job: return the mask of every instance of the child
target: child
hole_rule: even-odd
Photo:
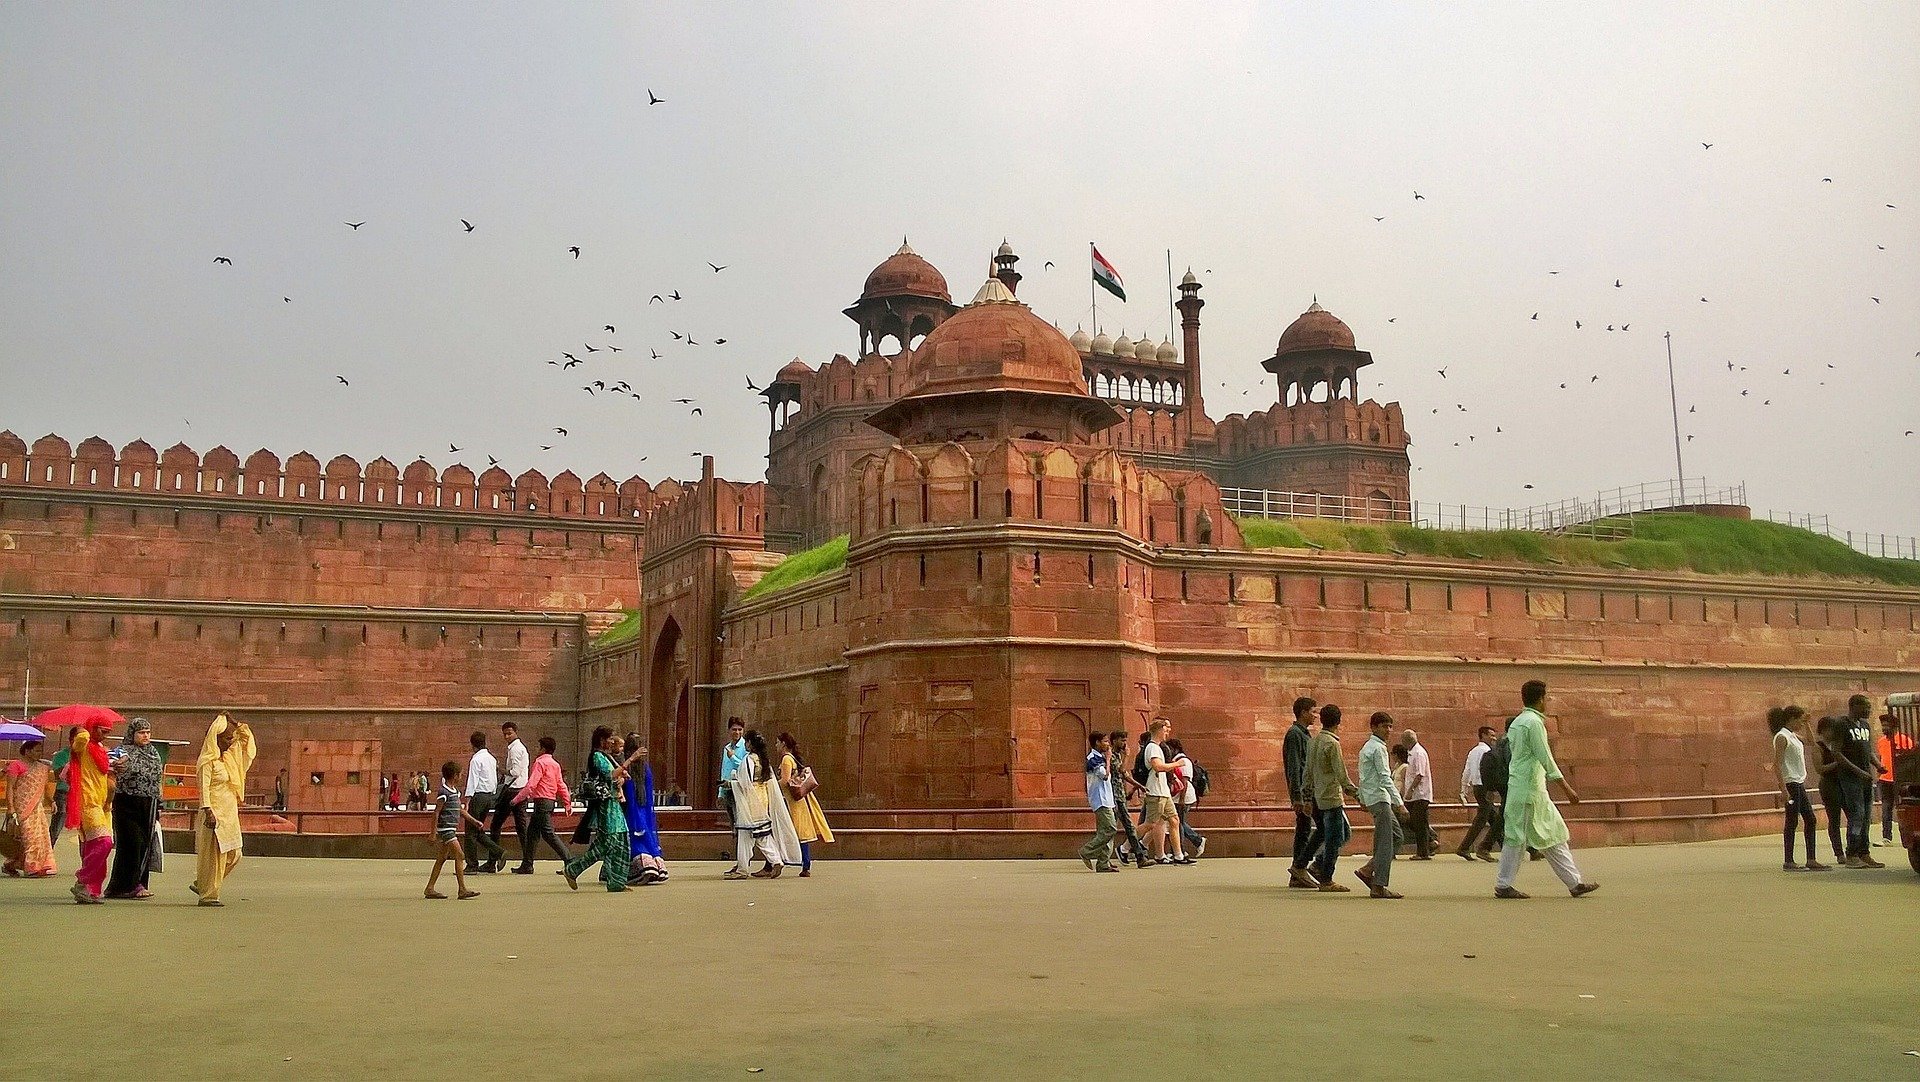
[[[487,827],[468,813],[462,794],[453,782],[458,773],[458,766],[449,760],[441,766],[441,781],[437,794],[435,830],[438,855],[423,896],[427,899],[446,899],[445,895],[435,889],[440,874],[448,860],[453,860],[460,900],[478,897],[478,891],[468,889],[465,882],[465,858],[459,837],[464,823],[484,832]]]

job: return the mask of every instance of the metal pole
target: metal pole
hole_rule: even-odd
[[[1094,243],[1089,241],[1089,280],[1090,298],[1092,309],[1092,321],[1094,325],[1094,335],[1098,335],[1100,331],[1097,314],[1097,287],[1093,273],[1093,254],[1096,249]]]
[[[1677,400],[1677,389],[1675,380],[1670,330],[1663,335],[1666,344],[1670,394],[1677,475],[1679,480],[1680,494],[1680,505],[1685,506],[1685,481],[1681,435],[1678,421]]]
[[[1176,338],[1175,323],[1174,288],[1171,270],[1171,251],[1166,249],[1166,267],[1168,287],[1169,319],[1169,342]]]

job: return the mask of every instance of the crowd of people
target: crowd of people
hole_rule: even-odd
[[[1343,720],[1342,707],[1303,696],[1293,703],[1293,722],[1281,743],[1285,783],[1295,822],[1288,887],[1330,893],[1351,892],[1335,878],[1337,861],[1352,832],[1347,810],[1350,800],[1366,812],[1374,825],[1370,859],[1353,873],[1373,899],[1402,898],[1391,886],[1393,861],[1402,848],[1412,848],[1414,861],[1432,860],[1440,844],[1429,822],[1435,787],[1430,756],[1413,729],[1394,734],[1395,720],[1385,712],[1372,713],[1358,760],[1358,783],[1347,769],[1339,734]],[[1548,796],[1548,783],[1557,783],[1572,803],[1580,800],[1552,758],[1545,726],[1546,684],[1530,680],[1521,689],[1522,708],[1501,736],[1482,726],[1459,783],[1462,803],[1475,805],[1477,815],[1455,853],[1463,859],[1493,861],[1491,849],[1501,849],[1493,894],[1502,899],[1527,898],[1514,886],[1523,855],[1545,860],[1575,898],[1593,893],[1599,885],[1582,877],[1572,856],[1566,824]],[[1096,830],[1081,851],[1081,862],[1096,872],[1116,872],[1131,859],[1141,867],[1193,865],[1206,843],[1189,823],[1193,807],[1207,790],[1206,772],[1184,754],[1169,719],[1154,719],[1132,768],[1124,772],[1126,733],[1092,733],[1085,768],[1088,800]],[[1135,829],[1130,804],[1137,795],[1144,841]]]
[[[1845,714],[1820,717],[1812,735],[1817,756],[1810,764],[1806,748],[1808,711],[1797,705],[1776,706],[1768,712],[1768,726],[1772,734],[1773,765],[1785,796],[1783,871],[1831,871],[1834,867],[1817,860],[1816,817],[1806,787],[1811,773],[1826,813],[1828,839],[1836,866],[1858,869],[1878,869],[1887,866],[1873,857],[1871,849],[1874,798],[1881,799],[1881,844],[1892,844],[1895,805],[1893,766],[1894,754],[1913,750],[1913,739],[1900,731],[1891,712],[1880,716],[1877,738],[1872,720],[1872,702],[1865,694],[1850,697]],[[1804,863],[1795,862],[1796,829],[1804,834]]]

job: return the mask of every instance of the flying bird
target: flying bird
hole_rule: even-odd
[[[1692,442],[1695,438],[1693,434],[1688,434],[1686,438],[1688,442]]]
[[[602,390],[606,388],[605,382],[601,380],[596,380],[592,382],[592,387],[597,390]]]
[[[584,348],[590,353],[599,351],[596,347],[592,347],[589,343],[584,343]]]
[[[594,396],[596,392],[594,387],[590,385],[584,385],[583,388],[590,396]]]
[[[1413,194],[1413,199],[1417,201],[1424,200],[1425,197],[1421,195],[1416,191]]]
[[[568,429],[561,427],[556,427],[554,430],[557,434],[563,437],[569,435]]]
[[[568,250],[576,260],[580,257],[581,250],[579,246],[571,246]]]
[[[669,300],[678,301],[682,299],[682,298],[677,289],[668,294]]]
[[[363,221],[358,223],[352,222],[347,222],[343,223],[355,231],[367,222]]]
[[[1447,378],[1447,370],[1444,368],[1437,370],[1438,375],[1443,379]]]
[[[1622,288],[1623,286],[1622,280],[1617,278],[1614,284],[1614,288]]]
[[[1702,145],[1704,149],[1712,149],[1713,144],[1704,142],[1700,145]]]
[[[1620,328],[1622,332],[1628,331],[1630,327],[1630,324],[1623,323]]]
[[[656,360],[661,358],[661,356],[657,351],[650,348],[651,359],[655,359]]]
[[[495,457],[488,454],[487,459],[490,466],[496,467],[500,465],[499,460]]]
[[[1692,414],[1697,412],[1697,406],[1690,406],[1689,413]]]
[[[708,264],[715,273],[719,273],[731,265],[716,265],[709,262]]]
[[[651,296],[649,303],[662,303],[663,299],[661,295],[655,294]]]
[[[603,347],[606,351],[619,352],[623,351],[622,347],[613,346],[611,344],[607,347]]]
[[[581,363],[580,360],[569,352],[563,352],[562,356],[575,363]]]
[[[647,90],[648,98],[648,105],[651,106],[664,103],[665,99],[658,98],[650,89]]]
[[[1590,378],[1590,383],[1597,382],[1599,377],[1596,375],[1592,375]]]
[[[290,303],[290,297],[283,296],[283,302]]]
[[[696,406],[691,409],[690,414],[692,416],[703,416],[703,410],[699,407]]]
[[[690,398],[680,398],[672,401],[678,404],[690,404],[696,401]]]
[[[1377,222],[1381,222],[1385,220],[1384,216],[1375,216],[1373,220]]]
[[[1823,183],[1833,183],[1833,178],[1829,177],[1823,177],[1822,180]]]
[[[616,328],[612,325],[605,325],[604,328],[608,333],[617,333]]]
[[[350,386],[349,381],[342,375],[336,375],[335,378],[338,383],[344,386]]]
[[[717,338],[714,340],[714,344],[724,344],[728,341],[723,338]]]
[[[1536,321],[1538,320],[1538,312],[1535,312],[1530,318]]]
[[[216,257],[214,261],[217,264],[221,264],[232,265],[232,260],[227,257]]]
[[[1522,488],[1530,490],[1534,488],[1534,485],[1530,484],[1524,484]]]
[[[1043,264],[1043,270],[1048,270],[1053,269],[1054,265],[1053,261],[1045,261]]]
[[[684,336],[679,332],[670,332],[671,337],[677,340],[681,340]]]
[[[460,453],[463,449],[449,443],[449,453]]]
[[[464,218],[460,220],[466,232],[471,232],[475,230],[475,226],[469,221]]]
[[[754,384],[749,375],[745,379],[747,388],[751,391],[757,392],[763,389]]]
[[[1581,329],[1582,324],[1579,320],[1575,320],[1575,325],[1576,329]]]
[[[549,451],[552,449],[552,445],[539,445],[539,450],[544,451]]]

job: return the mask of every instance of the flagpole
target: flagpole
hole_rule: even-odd
[[[1166,251],[1167,292],[1169,325],[1169,342],[1173,341],[1176,336],[1175,331],[1175,316],[1173,279],[1171,271],[1171,252],[1169,247]]]
[[[1685,478],[1682,454],[1682,446],[1677,407],[1677,396],[1671,342],[1671,331],[1664,334],[1666,346],[1669,375],[1670,400],[1672,412],[1677,471],[1678,475],[1680,503],[1685,507]]]
[[[1095,247],[1093,242],[1089,242],[1089,262],[1090,272],[1089,276],[1090,298],[1092,306],[1092,320],[1094,327],[1093,333],[1097,336],[1100,332],[1097,314],[1097,289],[1096,278],[1093,272],[1093,255]]]

